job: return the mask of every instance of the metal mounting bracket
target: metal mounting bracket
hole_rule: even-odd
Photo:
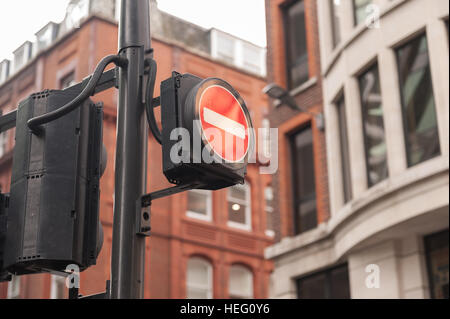
[[[138,201],[136,206],[137,214],[137,219],[136,234],[144,236],[150,236],[151,224],[151,216],[150,207],[153,200],[162,198],[193,189],[197,189],[205,185],[198,183],[191,183],[189,184],[179,185],[169,188],[150,193],[143,196]]]

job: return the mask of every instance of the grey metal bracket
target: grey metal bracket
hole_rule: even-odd
[[[197,189],[205,185],[198,183],[189,183],[191,184],[180,185],[150,193],[143,196],[138,201],[136,206],[137,214],[137,219],[136,234],[144,236],[150,236],[151,224],[151,216],[150,207],[153,200],[162,198],[193,189]]]
[[[136,233],[139,235],[148,237],[150,236],[151,226],[151,218],[150,205],[144,206],[141,199],[138,199],[136,204],[136,208],[137,218]]]

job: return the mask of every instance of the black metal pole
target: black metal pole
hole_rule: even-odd
[[[147,155],[147,147],[148,133],[143,100],[144,74],[144,62],[146,55],[150,54],[151,43],[150,30],[150,17],[149,0],[121,0],[121,16],[119,26],[119,54],[127,58],[129,62],[127,69],[120,69],[119,80],[119,91],[115,172],[115,194],[111,273],[111,298],[120,299],[143,298],[144,286],[145,254],[145,237],[138,235],[136,230],[138,211],[141,197],[146,191]]]

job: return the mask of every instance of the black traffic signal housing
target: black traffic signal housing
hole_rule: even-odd
[[[101,172],[103,110],[100,104],[94,104],[89,98],[80,107],[63,117],[44,125],[38,134],[33,134],[27,125],[27,121],[34,117],[57,109],[74,99],[81,91],[81,85],[76,85],[65,90],[46,91],[32,95],[20,103],[17,113],[16,133],[6,237],[3,266],[10,272],[19,275],[44,272],[64,272],[68,265],[76,264],[81,271],[95,264],[103,242],[103,236],[99,218],[99,183]]]
[[[7,221],[7,211],[8,207],[9,197],[5,195],[0,193],[0,282],[6,281],[10,280],[10,276],[8,272],[3,268],[3,260],[5,244],[6,237]]]
[[[212,190],[216,190],[243,183],[247,170],[248,158],[253,150],[254,142],[254,134],[250,116],[244,101],[237,91],[228,83],[220,79],[213,78],[203,79],[190,74],[180,74],[174,71],[171,78],[161,82],[161,112],[162,134],[163,172],[168,180],[173,184],[182,185],[196,184],[201,186],[195,188]],[[195,127],[194,122],[200,118],[195,105],[203,91],[211,85],[218,85],[226,88],[239,102],[243,109],[249,122],[250,150],[242,161],[238,163],[232,163],[221,161],[210,163],[203,162],[202,153],[194,152],[194,139],[201,140],[201,151],[205,146],[205,142],[199,129]],[[189,132],[190,142],[189,162],[174,163],[171,158],[171,150],[180,141],[171,139],[171,132],[177,128],[184,128]]]

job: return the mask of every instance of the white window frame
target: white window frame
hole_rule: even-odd
[[[8,60],[6,59],[1,62],[0,63],[0,85],[8,79],[11,69],[11,62]]]
[[[51,275],[51,283],[50,298],[53,299],[59,299],[58,294],[59,296],[60,291],[58,290],[62,288],[63,290],[62,294],[64,295],[64,290],[66,286],[66,277],[59,276],[55,275]]]
[[[251,188],[250,186],[247,182],[243,185],[237,185],[235,186],[245,187],[246,199],[244,200],[239,199],[230,197],[230,190],[228,190],[227,195],[227,204],[232,200],[235,204],[245,205],[246,209],[245,210],[245,219],[246,223],[244,224],[243,224],[228,220],[227,224],[229,227],[236,228],[243,230],[250,231],[252,230],[251,201]],[[228,219],[230,218],[229,217],[228,204],[227,207]]]
[[[242,62],[243,66],[245,69],[257,74],[261,74],[263,73],[262,66],[262,61],[261,57],[262,53],[261,50],[254,46],[243,42],[242,45]],[[252,60],[247,60],[246,57],[246,50],[251,51],[257,56],[256,60],[250,59]]]
[[[4,156],[6,154],[8,145],[8,131],[6,131],[1,133],[0,134],[0,158]],[[1,117],[1,113],[0,111],[0,115]]]
[[[229,296],[235,296],[241,299],[253,299],[254,297],[254,276],[252,271],[246,267],[241,265],[235,264],[230,267],[230,271],[229,272],[230,276],[229,281]],[[249,275],[250,275],[250,295],[245,295],[240,291],[232,291],[231,282],[231,277],[233,268],[235,269],[239,269],[239,271],[242,271]]]
[[[272,196],[273,194],[273,187],[271,186],[266,186],[264,189],[264,210],[266,214],[266,216],[268,215],[267,213],[273,214],[274,213],[274,209],[272,205],[272,207],[268,207],[267,205],[267,201],[265,193],[268,188],[272,189]],[[267,219],[266,221],[266,227],[265,234],[270,237],[274,237],[275,235],[275,231],[273,230],[267,229]],[[273,199],[272,200],[273,202]]]
[[[191,190],[188,192],[191,192],[204,195],[205,193],[206,195],[206,202],[207,200],[206,207],[206,215],[193,211],[187,210],[185,215],[191,218],[198,219],[205,221],[212,221],[212,192],[207,190]]]
[[[14,67],[14,72],[16,72],[21,69],[31,60],[32,56],[32,49],[33,45],[31,42],[27,41],[27,42],[23,43],[19,48],[14,51],[14,57],[13,61]]]
[[[12,278],[10,282],[8,284],[7,295],[7,299],[19,299],[20,297],[20,290],[21,278],[18,276],[12,276]]]
[[[207,260],[203,258],[199,257],[193,257],[188,260],[186,271],[186,297],[188,300],[188,293],[189,289],[207,290],[207,299],[213,299],[213,267],[211,263]],[[194,283],[190,283],[188,276],[190,263],[196,263],[206,267],[207,271],[206,276],[207,281],[203,284]]]

